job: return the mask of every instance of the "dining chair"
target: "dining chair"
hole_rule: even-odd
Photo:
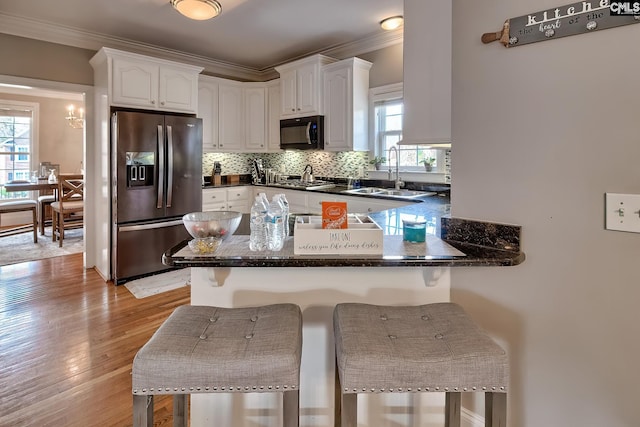
[[[84,197],[84,177],[80,174],[60,174],[58,177],[58,200],[51,203],[52,215],[52,241],[59,240],[59,247],[62,247],[63,243],[65,229],[82,227],[83,223]]]

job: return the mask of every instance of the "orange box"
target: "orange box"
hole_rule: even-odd
[[[347,213],[347,202],[322,201],[322,229],[344,229],[348,228]]]

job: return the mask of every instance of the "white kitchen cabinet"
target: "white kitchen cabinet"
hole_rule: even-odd
[[[338,194],[311,192],[306,192],[307,196],[307,213],[321,214],[322,210],[322,201],[342,201],[347,203],[347,211],[350,213],[363,213],[365,214],[408,205],[413,202],[399,201],[369,197],[350,196]]]
[[[276,67],[275,68],[280,75],[281,99],[281,117],[288,118],[318,115],[323,113],[322,97],[322,77],[321,79],[322,66],[336,61],[323,55],[313,55],[313,56]]]
[[[267,83],[267,152],[282,152],[280,145],[280,81],[278,78]]]
[[[325,151],[369,151],[368,134],[368,105],[369,73],[372,63],[356,58],[350,58],[323,67],[323,81],[324,93],[323,98],[325,109]]]
[[[243,213],[250,213],[252,199],[250,198],[252,194],[251,187],[245,186],[237,186],[239,187],[215,188],[206,188],[202,190],[203,207],[203,211],[237,211]]]
[[[226,201],[226,189],[222,188],[206,188],[202,190],[202,211],[222,211],[227,210]]]
[[[269,202],[271,201],[272,197],[276,194],[283,193],[287,194],[287,190],[281,188],[275,187],[265,187],[255,186],[254,189],[252,202],[252,205],[255,200],[255,196],[259,195],[261,193],[265,193],[266,196]]]
[[[219,84],[218,88],[219,102],[218,118],[219,134],[219,148],[223,151],[244,151],[245,126],[244,119],[243,86],[238,82],[228,81]]]
[[[253,201],[252,197],[253,193],[250,186],[240,186],[238,187],[230,187],[226,189],[227,209],[233,211],[237,211],[243,213],[250,213],[251,207]]]
[[[403,143],[408,144],[424,144],[451,143],[451,118],[452,2],[448,0],[444,1],[427,2],[417,1],[405,2],[404,49],[403,83],[404,88]],[[424,33],[428,27],[428,36]]]
[[[337,201],[347,201],[347,209],[349,213],[359,213],[366,214],[409,205],[414,202],[388,200],[390,199],[382,199],[370,197],[346,196],[339,195],[335,197]]]
[[[307,195],[305,191],[288,190],[290,191],[283,192],[289,204],[289,209],[290,213],[308,213],[307,200]]]
[[[202,118],[203,138],[203,152],[219,151],[218,122],[218,82],[208,81],[205,76],[200,76],[198,91],[198,108],[197,117]]]
[[[261,83],[259,84],[248,83],[243,87],[244,95],[244,118],[245,130],[244,149],[249,152],[265,152],[267,149],[267,94],[265,85]]]
[[[267,83],[247,83],[207,76],[200,76],[198,92],[198,117],[203,118],[203,152],[267,152],[267,137],[270,124],[266,123],[269,118]],[[279,144],[279,109],[277,118],[278,146]],[[279,108],[279,98],[277,100]]]
[[[349,213],[361,213],[366,214],[409,205],[414,202],[367,197],[352,196],[303,190],[286,189],[277,187],[260,187],[254,186],[254,191],[250,201],[252,205],[256,195],[260,193],[265,193],[270,202],[275,194],[283,193],[289,203],[289,208],[291,213],[300,213],[321,214],[322,210],[322,201],[342,201],[347,202],[347,209]]]
[[[259,193],[265,193],[270,202],[275,194],[284,194],[289,204],[289,209],[290,213],[307,213],[307,194],[305,190],[293,190],[276,187],[254,187],[254,197],[251,203]]]
[[[307,195],[307,213],[318,214],[322,214],[322,201],[338,201],[338,196],[328,193],[321,193],[309,192]]]
[[[112,105],[116,106],[140,108],[155,110],[193,113],[197,112],[198,84],[198,76],[202,68],[115,50],[104,48],[99,51],[104,53],[109,63],[110,81],[110,100]]]

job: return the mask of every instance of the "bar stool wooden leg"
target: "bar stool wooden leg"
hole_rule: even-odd
[[[60,231],[60,233],[58,237],[59,247],[62,247],[63,243],[64,235],[64,218],[61,217],[64,215],[61,211],[58,223],[58,227]]]
[[[187,412],[188,399],[188,395],[184,394],[173,395],[173,427],[187,427],[188,425],[187,417],[188,411]]]
[[[37,243],[37,209],[35,206],[34,209],[32,211],[33,222],[34,232],[34,243]]]
[[[299,390],[294,391],[287,391],[283,393],[283,427],[299,427]]]
[[[133,395],[133,427],[153,427],[153,395]]]
[[[57,215],[58,215],[56,211],[52,210],[52,241],[54,242],[56,241],[56,237],[57,219]]]
[[[355,393],[347,394],[342,392],[341,407],[341,423],[342,427],[357,427],[357,394]]]
[[[487,392],[485,395],[485,427],[506,427],[507,398],[507,393],[495,393]]]
[[[39,217],[40,215],[39,223],[40,233],[41,235],[45,235],[45,208],[44,204],[40,204],[40,212]]]
[[[445,399],[445,427],[460,427],[461,421],[461,392],[447,392]]]

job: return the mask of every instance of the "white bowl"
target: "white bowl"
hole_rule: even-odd
[[[242,217],[242,213],[233,211],[210,211],[206,212],[195,212],[184,215],[182,219],[185,227],[189,233],[194,238],[204,238],[213,237],[222,239],[226,239],[236,231],[240,223]]]

